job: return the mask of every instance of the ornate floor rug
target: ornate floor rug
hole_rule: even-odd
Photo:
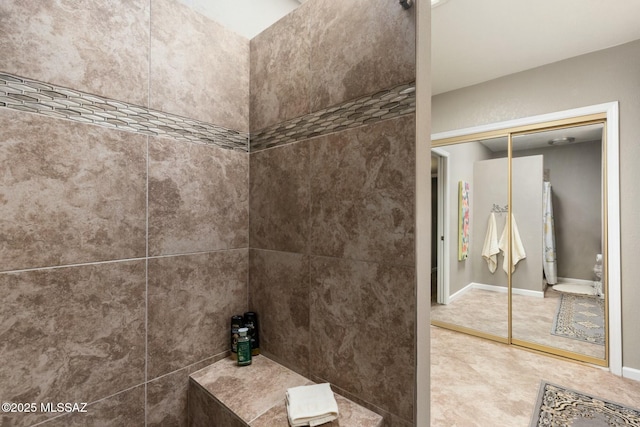
[[[585,394],[559,386],[542,381],[531,422],[529,427],[600,427],[623,426],[640,426],[640,410]]]
[[[561,295],[551,332],[552,334],[565,337],[601,345],[605,344],[604,299],[599,297],[566,293]]]

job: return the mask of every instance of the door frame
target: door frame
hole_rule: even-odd
[[[437,263],[438,274],[437,275],[437,302],[440,304],[449,304],[450,300],[449,291],[449,278],[450,244],[449,240],[450,232],[450,195],[448,190],[450,181],[449,172],[449,159],[450,153],[441,148],[435,147],[430,152],[438,158],[437,181],[437,230],[438,240]]]
[[[614,375],[622,376],[622,315],[621,292],[621,253],[620,230],[620,202],[619,169],[619,106],[617,101],[611,102],[501,122],[432,134],[431,141],[461,137],[468,135],[486,132],[490,132],[522,126],[534,125],[559,120],[569,119],[592,114],[606,114],[606,163],[607,177],[606,181],[607,201],[607,217],[608,279],[607,297],[608,313],[609,369]]]

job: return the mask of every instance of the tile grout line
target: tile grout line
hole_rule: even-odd
[[[147,426],[148,420],[148,361],[149,351],[148,347],[149,325],[149,242],[149,183],[150,157],[149,153],[150,145],[150,137],[147,135],[146,148],[146,228],[145,245],[146,249],[145,264],[145,339],[144,343],[145,347],[144,374],[144,412],[145,426]]]
[[[150,157],[149,153],[150,149],[150,137],[147,135],[146,148],[146,211],[145,256],[145,334],[144,387],[144,426],[148,427],[148,346],[149,324],[148,318],[149,316],[149,183]],[[152,25],[152,5],[153,1],[149,0],[149,24],[147,62],[147,107],[151,107],[151,75]]]
[[[177,253],[162,255],[149,256],[147,257],[143,256],[131,258],[115,259],[100,261],[90,261],[82,263],[57,265],[51,266],[45,266],[12,270],[0,271],[0,275],[5,274],[14,274],[37,271],[44,270],[49,270],[97,265],[110,264],[135,261],[143,261],[148,258],[149,260],[175,257],[190,256],[213,253],[244,250],[249,248],[243,247],[233,248],[225,248],[206,250],[194,252]]]

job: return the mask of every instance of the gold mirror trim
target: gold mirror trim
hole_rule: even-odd
[[[609,298],[608,226],[607,159],[607,113],[597,113],[552,121],[500,129],[435,140],[432,141],[432,148],[455,144],[480,141],[504,136],[508,141],[508,204],[509,208],[507,220],[509,235],[511,235],[512,183],[512,154],[513,136],[601,123],[604,127],[602,135],[602,196],[603,222],[603,266],[602,287],[605,298]],[[513,338],[512,333],[512,272],[508,271],[508,334],[506,338],[466,327],[436,320],[431,320],[431,325],[506,344],[513,345],[532,351],[542,353],[546,355],[588,363],[599,366],[609,367],[609,304],[604,304],[605,310],[605,346],[604,358],[598,358],[553,347]],[[508,239],[508,265],[511,265],[511,239]]]
[[[513,205],[512,200],[512,172],[513,144],[513,136],[510,132],[508,135],[507,156],[507,170],[508,174],[507,185],[507,201],[508,205],[507,220],[507,227],[508,231],[507,246],[508,265],[507,280],[508,310],[508,341],[510,345],[512,343],[513,335],[512,302],[512,264],[512,252],[511,247],[513,239],[512,222],[512,209]]]
[[[509,134],[518,134],[540,132],[567,127],[572,127],[598,123],[606,121],[606,113],[593,114],[552,121],[493,130],[489,131],[435,140],[432,141],[432,147],[436,147],[461,143],[468,142],[478,141],[500,137],[508,137]]]
[[[474,329],[458,325],[440,321],[432,320],[430,325],[434,326],[463,333],[469,335],[486,339],[493,341],[499,342],[505,344],[509,344],[508,338],[484,332]]]
[[[610,348],[609,339],[610,335],[609,324],[609,274],[609,241],[608,226],[609,222],[608,205],[608,174],[607,135],[607,123],[605,119],[602,124],[604,124],[602,142],[602,192],[603,226],[603,263],[602,286],[602,291],[605,297],[605,302],[604,306],[605,310],[605,356],[606,366],[609,366],[610,358]]]
[[[570,359],[584,362],[604,367],[608,366],[607,360],[565,350],[528,341],[511,338],[511,344],[519,347],[531,350],[548,355],[552,355],[559,356],[566,359]]]

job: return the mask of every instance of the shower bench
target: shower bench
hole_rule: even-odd
[[[190,375],[188,389],[188,418],[190,427],[220,426],[231,427],[289,427],[285,402],[285,391],[291,387],[314,384],[308,379],[264,356],[254,357],[252,365],[240,367],[230,358],[223,359]],[[339,426],[382,427],[383,417],[339,395],[334,393],[339,410],[339,420],[322,425],[329,427]]]

